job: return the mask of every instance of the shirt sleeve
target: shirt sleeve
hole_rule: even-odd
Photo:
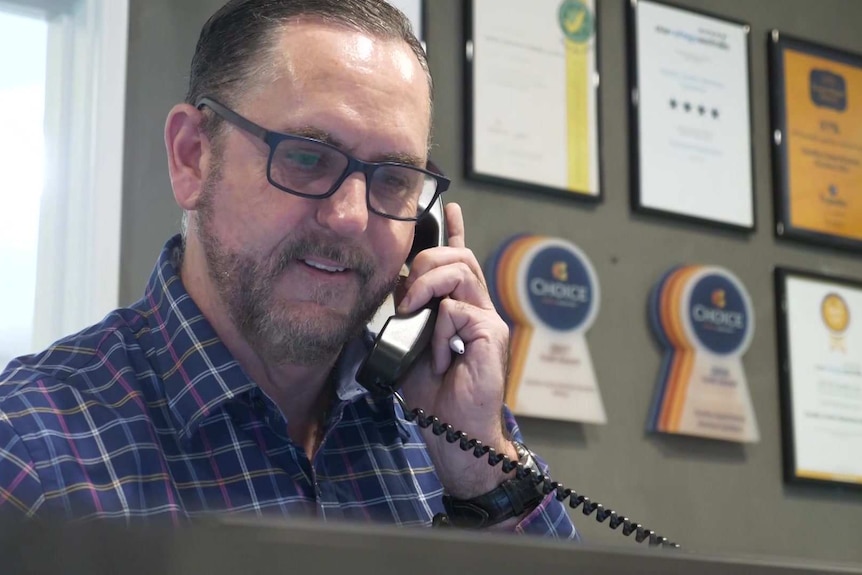
[[[525,534],[580,541],[580,536],[566,509],[566,504],[556,499],[555,493],[552,492],[545,497],[535,509],[531,512],[514,527],[514,532]],[[522,441],[521,434],[514,416],[506,405],[502,411],[505,425],[512,438],[518,441]],[[544,474],[548,474],[548,466],[540,457],[536,457],[537,463]]]
[[[42,485],[35,469],[35,465],[22,439],[14,430],[4,414],[0,411],[0,517],[34,517],[44,500]]]

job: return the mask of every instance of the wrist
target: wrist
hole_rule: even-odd
[[[487,493],[514,476],[514,470],[504,474],[501,464],[490,466],[487,453],[477,459],[472,449],[465,451],[461,450],[457,443],[450,444],[442,437],[427,437],[427,443],[435,446],[429,450],[445,494],[458,499],[469,499]],[[519,457],[516,447],[510,440],[503,439],[496,442],[482,443],[493,447],[497,455],[505,455],[513,462],[517,462]]]
[[[444,507],[448,515],[448,522],[457,527],[480,528],[505,525],[516,523],[539,505],[544,498],[544,494],[540,486],[536,484],[533,475],[527,475],[519,479],[512,473],[504,475],[504,480],[488,492],[469,498],[459,498],[447,493],[443,498]],[[526,469],[537,473],[541,472],[533,455],[525,446],[517,442],[513,445],[519,457],[513,459]]]

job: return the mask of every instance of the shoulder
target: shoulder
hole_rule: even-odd
[[[111,312],[99,323],[57,341],[41,352],[12,360],[0,374],[0,416],[17,429],[21,418],[31,418],[46,411],[62,412],[82,403],[82,397],[101,397],[126,374],[149,369],[142,340],[146,339],[149,328],[143,312],[134,308],[123,308]]]

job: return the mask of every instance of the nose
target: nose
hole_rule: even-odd
[[[365,175],[359,171],[350,175],[332,195],[322,200],[318,200],[317,220],[320,225],[344,236],[358,236],[366,231],[369,217],[366,199],[366,182]]]

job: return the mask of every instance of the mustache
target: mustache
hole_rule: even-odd
[[[366,283],[373,277],[375,270],[374,260],[366,250],[342,238],[336,239],[316,233],[309,233],[303,236],[293,239],[282,247],[274,262],[270,271],[273,277],[284,271],[294,261],[311,257],[317,257],[333,261],[340,267],[347,268],[358,275]]]

